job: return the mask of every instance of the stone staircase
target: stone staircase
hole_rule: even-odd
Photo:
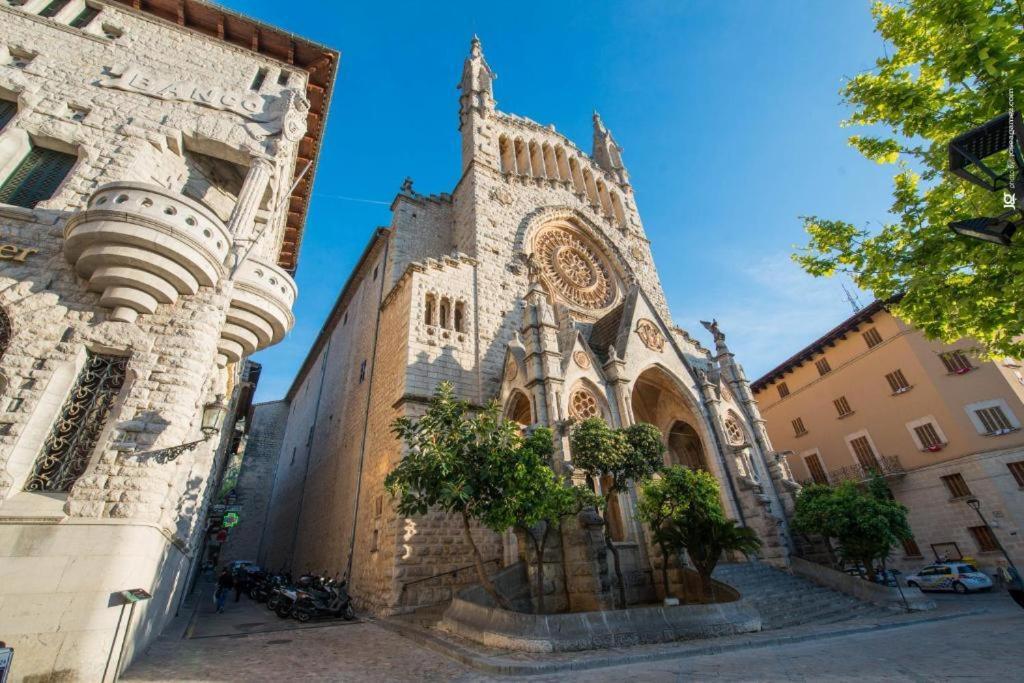
[[[888,616],[892,614],[881,607],[864,602],[846,594],[820,586],[807,579],[794,575],[760,562],[720,564],[713,573],[714,578],[735,588],[761,612],[763,630],[786,628],[806,624],[823,624],[844,621],[860,617]]]

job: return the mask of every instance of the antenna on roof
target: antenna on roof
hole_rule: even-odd
[[[858,313],[862,307],[859,301],[853,293],[847,288],[845,284],[841,284],[843,290],[846,296],[847,300],[851,306],[853,310],[854,314]]]

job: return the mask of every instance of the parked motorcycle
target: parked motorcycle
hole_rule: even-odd
[[[339,582],[325,582],[320,596],[311,591],[299,591],[295,602],[291,610],[291,615],[300,622],[304,623],[316,618],[342,618],[349,621],[356,617],[347,590],[347,582],[343,580]]]

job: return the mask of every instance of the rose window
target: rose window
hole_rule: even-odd
[[[593,417],[600,417],[600,411],[596,397],[589,391],[585,389],[578,389],[571,394],[569,407],[571,416],[577,419],[582,420]]]
[[[578,306],[589,309],[605,308],[613,303],[616,291],[609,269],[602,257],[590,246],[572,232],[559,228],[552,228],[541,233],[533,243],[543,277],[561,297]]]

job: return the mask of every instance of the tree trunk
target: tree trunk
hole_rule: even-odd
[[[663,562],[661,570],[665,597],[667,599],[673,597],[670,592],[668,571],[669,555],[667,548],[664,544],[658,544],[661,550]]]
[[[544,561],[543,554],[546,544],[548,533],[550,527],[546,525],[545,530],[540,540],[537,540],[532,531],[528,531],[529,536],[533,542],[536,556],[536,565],[537,614],[543,614],[545,611],[544,596]]]
[[[618,584],[618,590],[620,603],[619,607],[624,609],[626,606],[626,595],[624,581],[621,569],[620,558],[618,549],[614,545],[610,531],[609,516],[610,494],[605,494],[603,507],[604,533],[606,545],[613,557],[613,564],[614,570]]]
[[[702,599],[707,598],[714,599],[713,590],[713,583],[711,577],[711,572],[705,572],[703,567],[698,570],[700,581]]]
[[[503,609],[511,611],[512,607],[508,600],[498,592],[495,586],[486,573],[482,557],[476,544],[472,537],[469,516],[465,512],[461,513],[463,523],[464,535],[472,550],[475,568],[480,582],[485,591],[490,595],[497,605]]]

